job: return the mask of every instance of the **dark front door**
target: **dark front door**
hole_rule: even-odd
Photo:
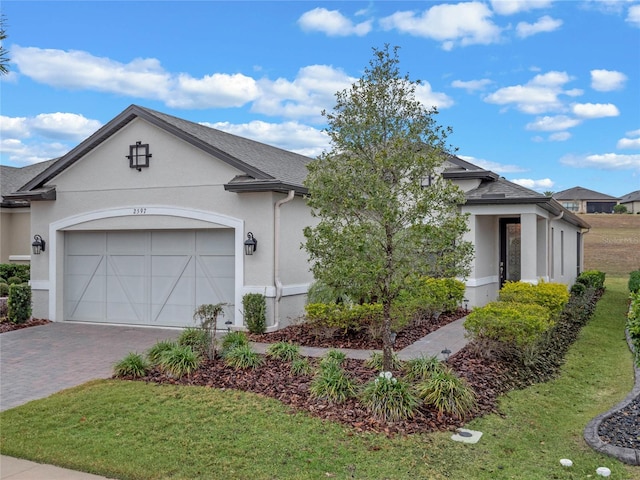
[[[507,281],[519,281],[521,277],[521,227],[519,218],[504,218],[499,221],[500,235],[500,263],[499,267],[500,287]]]

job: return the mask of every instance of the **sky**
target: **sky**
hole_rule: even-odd
[[[1,1],[0,10],[4,19],[10,74],[0,76],[0,164],[19,167],[62,156],[133,103],[312,157],[330,149],[323,110],[332,112],[336,94],[360,78],[378,48],[399,46],[400,72],[422,82],[415,94],[426,107],[437,107],[436,123],[453,129],[448,139],[459,157],[538,192],[556,192],[579,186],[617,197],[640,189],[640,0],[542,0],[445,2],[441,1],[253,1]]]

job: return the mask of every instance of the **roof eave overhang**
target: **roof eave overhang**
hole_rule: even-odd
[[[47,188],[35,190],[27,191],[19,191],[12,193],[3,195],[4,199],[9,202],[16,201],[25,201],[29,202],[34,201],[51,201],[56,200],[56,190],[55,185]]]
[[[542,198],[497,198],[487,197],[485,198],[475,198],[466,200],[466,205],[511,205],[516,204],[520,205],[531,204],[535,204],[548,211],[556,216],[562,215],[563,219],[576,226],[581,228],[590,229],[590,225],[574,214],[560,205],[558,202],[550,197]]]
[[[224,187],[225,191],[236,193],[263,192],[268,192],[287,193],[293,190],[297,196],[305,196],[309,193],[308,189],[302,186],[279,181],[254,181],[256,182],[229,183],[225,184]]]
[[[490,171],[484,170],[475,170],[459,171],[444,171],[442,175],[444,179],[455,180],[462,180],[475,179],[493,181],[497,180],[500,176],[495,173]]]

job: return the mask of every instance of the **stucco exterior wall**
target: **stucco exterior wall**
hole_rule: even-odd
[[[0,211],[0,263],[28,263],[31,250],[32,237],[31,237],[29,208],[2,208]]]
[[[275,292],[274,275],[274,204],[285,195],[270,193],[232,193],[224,190],[224,184],[242,172],[143,120],[137,119],[111,137],[55,178],[57,197],[55,201],[33,202],[31,209],[31,229],[42,234],[48,243],[47,251],[32,260],[32,285],[34,292],[34,316],[56,320],[63,320],[64,231],[73,230],[145,230],[233,228],[236,232],[236,326],[242,325],[241,298],[244,293],[253,292],[265,293],[269,298],[268,325],[277,323],[273,317]],[[303,198],[296,197],[281,208],[282,246],[282,279],[285,287],[283,297],[303,295],[312,279],[307,269],[306,256],[299,248],[302,229],[311,219]],[[139,172],[129,167],[128,147],[138,141],[150,144],[150,166]],[[250,230],[259,242],[255,255],[245,257],[243,243]],[[296,304],[299,300],[281,300],[281,305]]]

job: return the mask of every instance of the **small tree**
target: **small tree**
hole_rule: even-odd
[[[224,303],[218,303],[216,304],[201,304],[195,311],[193,317],[196,322],[199,322],[201,328],[207,332],[209,336],[209,350],[208,355],[212,360],[215,359],[216,354],[217,340],[216,336],[217,328],[217,317],[225,314],[223,308],[228,304]]]
[[[374,55],[362,78],[346,90],[337,93],[333,113],[322,112],[327,120],[332,149],[309,164],[309,174],[305,183],[310,192],[309,204],[313,215],[320,219],[318,226],[305,228],[305,247],[310,256],[314,277],[332,288],[346,292],[355,300],[380,302],[383,306],[383,368],[389,371],[392,357],[391,330],[391,308],[409,275],[426,275],[434,277],[466,276],[472,252],[471,243],[462,241],[462,235],[467,229],[466,218],[458,208],[464,201],[463,191],[437,175],[447,155],[446,137],[450,131],[437,125],[433,117],[437,112],[436,108],[427,109],[414,97],[419,83],[399,74],[397,49],[374,49]]]
[[[621,204],[618,204],[613,207],[613,213],[620,214],[627,213],[627,209],[626,206]]]

